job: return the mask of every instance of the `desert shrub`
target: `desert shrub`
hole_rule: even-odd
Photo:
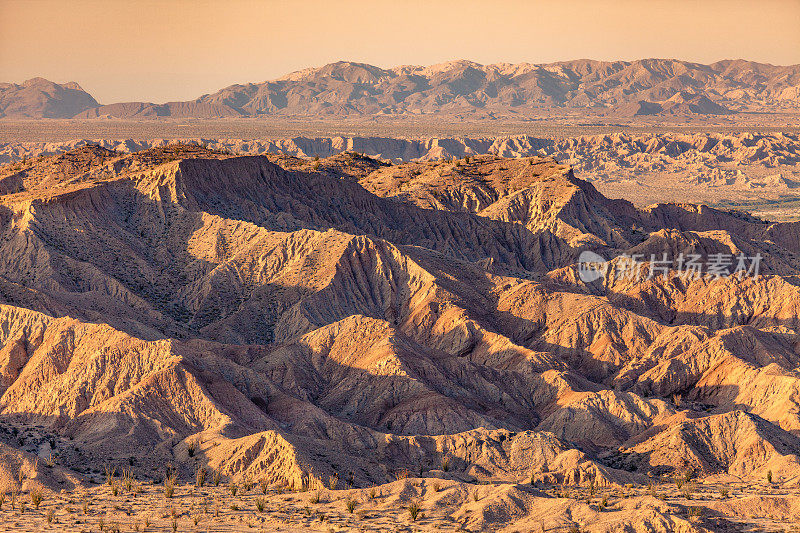
[[[357,506],[357,501],[352,498],[348,497],[346,501],[346,507],[349,513],[353,513],[353,512]]]
[[[451,461],[449,456],[444,456],[442,459],[441,465],[441,469],[445,472],[449,471],[450,467],[450,461]]]
[[[166,498],[173,498],[175,490],[177,481],[177,478],[175,474],[171,474],[164,478],[164,494]]]
[[[257,499],[256,500],[256,507],[259,512],[263,512],[265,508],[266,504],[266,500],[261,498]]]
[[[416,521],[420,513],[421,509],[419,502],[415,500],[408,505],[407,509],[412,520],[412,521]]]
[[[43,500],[44,496],[43,492],[40,488],[35,488],[31,490],[30,495],[31,502],[37,510]]]
[[[206,468],[200,467],[196,470],[195,479],[195,486],[199,488],[204,486],[205,481],[206,477]]]
[[[116,472],[116,468],[108,465],[104,466],[104,471],[106,479],[106,483],[109,487],[114,483]]]
[[[238,484],[232,481],[231,480],[228,487],[229,491],[232,496],[236,496],[238,492],[239,488]]]
[[[123,468],[122,471],[121,478],[123,486],[125,490],[130,492],[134,483],[135,479],[132,469],[128,468]]]

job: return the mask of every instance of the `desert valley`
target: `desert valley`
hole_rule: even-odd
[[[467,60],[388,68],[344,60],[259,82],[232,85],[190,100],[102,102],[76,82],[58,83],[42,78],[0,84],[0,531],[140,532],[317,531],[683,532],[800,531],[800,68],[741,60],[703,63],[673,59],[482,64]]]

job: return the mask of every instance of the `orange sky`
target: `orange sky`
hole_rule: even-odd
[[[403,64],[428,64],[463,58],[481,62],[547,62],[580,58],[629,60],[645,57],[671,57],[707,63],[726,58],[742,58],[777,64],[800,64],[800,0],[545,1],[368,1],[308,1],[290,2],[239,0],[215,1],[196,0],[0,0],[0,81],[19,82],[38,75],[60,82],[76,81],[103,103],[133,100],[162,101],[190,99],[234,83],[264,81],[298,69],[346,59],[388,67]]]

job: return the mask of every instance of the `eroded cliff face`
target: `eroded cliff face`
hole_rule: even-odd
[[[446,456],[449,476],[461,479],[619,484],[690,471],[699,476],[722,475],[761,480],[769,469],[780,483],[796,483],[800,432],[798,240],[796,224],[774,224],[736,213],[689,205],[665,204],[642,210],[625,201],[608,199],[566,167],[540,157],[511,160],[488,156],[448,162],[387,165],[350,154],[310,163],[233,155],[190,146],[172,146],[124,155],[91,146],[30,165],[0,200],[0,418],[8,424],[37,424],[74,443],[81,455],[64,454],[64,466],[80,467],[80,462],[130,460],[145,476],[167,459],[190,471],[198,461],[233,476],[267,477],[271,482],[316,483],[346,469],[357,486],[388,482],[397,470],[439,470]],[[676,270],[635,280],[613,275],[587,284],[578,274],[577,256],[587,249],[611,259],[623,254],[740,253],[763,256],[760,277],[684,277]]]

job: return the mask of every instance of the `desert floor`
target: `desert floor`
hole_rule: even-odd
[[[642,518],[662,506],[669,507],[685,531],[800,531],[791,511],[800,501],[800,490],[738,484],[685,484],[680,489],[674,484],[613,488],[492,484],[475,485],[433,478],[417,479],[409,478],[373,488],[342,490],[321,489],[292,492],[269,487],[264,495],[263,487],[226,484],[197,487],[193,484],[178,485],[171,498],[166,497],[163,484],[134,482],[128,491],[121,482],[46,494],[37,509],[33,506],[30,493],[7,494],[0,513],[0,531],[180,531],[203,532],[240,531],[481,531],[615,531],[635,513]],[[526,516],[510,517],[509,523],[488,525],[483,520],[509,510],[498,504],[511,488],[535,493],[540,501]],[[419,507],[418,515],[412,519],[412,510],[415,504]]]

